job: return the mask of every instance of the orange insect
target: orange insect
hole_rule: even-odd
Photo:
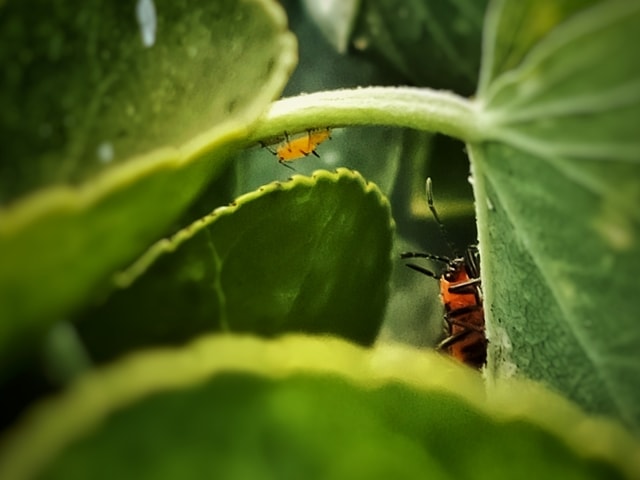
[[[284,132],[285,140],[278,145],[275,151],[270,149],[268,150],[278,157],[278,162],[283,165],[289,168],[293,168],[286,163],[305,157],[311,154],[319,158],[319,156],[316,150],[319,145],[326,140],[331,138],[329,128],[323,128],[321,129],[312,129],[307,131],[306,134],[299,135],[293,138],[289,138],[288,132]]]
[[[427,253],[407,252],[401,254],[401,258],[425,258],[445,264],[445,268],[437,273],[415,264],[406,264],[410,268],[440,281],[440,296],[445,308],[444,323],[447,337],[438,344],[437,349],[446,351],[455,358],[471,366],[478,368],[482,367],[486,361],[487,340],[485,334],[485,326],[480,274],[479,252],[477,246],[473,245],[467,248],[463,256],[456,256],[452,258]],[[447,238],[446,231],[438,215],[433,202],[431,179],[427,180],[427,198],[429,207],[443,235]]]

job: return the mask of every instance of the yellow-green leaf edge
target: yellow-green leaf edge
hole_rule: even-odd
[[[253,107],[221,124],[216,125],[180,146],[164,147],[113,166],[78,186],[57,185],[33,192],[5,208],[0,208],[0,250],[11,253],[0,273],[0,318],[4,319],[0,326],[0,358],[9,361],[22,342],[76,306],[114,265],[130,260],[132,255],[136,256],[150,239],[153,229],[158,235],[163,227],[158,221],[142,222],[125,237],[113,231],[113,239],[104,238],[104,268],[96,272],[86,271],[82,266],[75,270],[85,277],[76,288],[62,294],[48,295],[46,286],[54,272],[63,270],[71,263],[80,263],[84,254],[100,258],[101,251],[81,249],[96,242],[95,233],[83,220],[94,210],[105,209],[113,218],[112,206],[123,202],[123,197],[138,197],[138,210],[131,208],[127,210],[130,219],[138,219],[148,205],[139,198],[143,193],[161,192],[172,186],[187,184],[191,189],[166,207],[166,224],[227,164],[229,157],[244,145],[253,125],[269,102],[282,91],[297,61],[297,42],[295,36],[288,30],[286,17],[280,5],[270,0],[253,0],[263,7],[265,15],[279,32],[280,55],[274,59],[271,77],[267,79],[253,103]],[[49,264],[33,261],[21,268],[20,264],[31,259],[20,254],[24,251],[37,253],[55,248],[56,240],[45,235],[51,225],[73,224],[75,220],[84,225],[87,236],[78,243],[79,250],[75,259],[63,258]],[[21,301],[31,296],[32,288],[38,288],[41,301]],[[117,246],[128,245],[119,250]]]
[[[207,215],[197,220],[171,237],[160,240],[153,245],[129,267],[116,275],[114,279],[115,285],[120,288],[126,288],[145,272],[160,256],[175,251],[183,243],[187,241],[201,230],[216,222],[221,217],[231,215],[244,205],[257,200],[261,197],[276,191],[291,191],[301,187],[312,188],[320,180],[326,180],[332,182],[337,182],[342,178],[347,178],[358,181],[362,186],[363,194],[372,194],[378,199],[380,206],[386,209],[390,209],[389,201],[382,193],[375,184],[364,179],[359,172],[345,168],[338,168],[334,171],[322,170],[316,170],[309,176],[296,174],[285,181],[276,181],[260,187],[256,190],[237,197],[231,204],[217,208]],[[394,226],[392,222],[389,227],[391,230]]]
[[[386,344],[367,349],[333,337],[290,335],[272,341],[251,336],[213,335],[200,338],[185,348],[152,350],[137,354],[85,376],[63,394],[45,401],[30,411],[19,426],[3,439],[0,450],[0,477],[15,480],[30,478],[41,470],[67,446],[86,432],[98,427],[109,414],[155,393],[189,388],[218,374],[233,372],[253,374],[273,379],[285,378],[298,374],[342,377],[365,389],[372,389],[393,382],[403,382],[421,391],[435,390],[457,395],[498,422],[518,419],[538,425],[563,440],[581,456],[600,459],[616,465],[630,478],[637,478],[640,473],[640,445],[618,425],[601,417],[589,417],[568,401],[532,383],[515,380],[492,386],[487,393],[480,374],[434,352],[417,350],[406,346]]]

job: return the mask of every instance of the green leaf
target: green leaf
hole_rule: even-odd
[[[640,330],[638,324],[637,276],[640,269],[640,218],[637,207],[640,201],[640,65],[631,46],[639,43],[640,3],[624,1],[585,2],[495,2],[487,23],[497,30],[488,33],[487,54],[478,101],[486,142],[470,146],[477,189],[478,222],[487,314],[487,332],[490,342],[489,376],[498,378],[513,375],[542,380],[593,412],[612,414],[640,433]]]
[[[480,61],[480,44],[483,13],[487,2],[478,0],[434,1],[413,0],[402,2],[383,0],[363,0],[352,38],[353,46],[364,54],[381,59],[416,85],[450,89],[465,94],[471,94],[476,83]]]
[[[329,0],[322,3],[316,2],[312,0],[302,0],[305,10],[329,43],[341,54],[347,53],[350,39],[357,13],[360,6],[360,0]]]
[[[378,332],[386,303],[391,266],[392,227],[388,202],[375,185],[368,183],[356,172],[340,168],[336,173],[317,171],[310,178],[297,175],[287,182],[275,182],[239,198],[229,206],[220,208],[167,240],[160,241],[117,279],[121,287],[105,304],[85,313],[77,327],[94,359],[102,360],[140,346],[181,342],[205,331],[229,330],[274,335],[292,331],[335,334],[369,345]]]
[[[503,0],[494,0],[486,15],[483,35],[485,47],[483,53],[481,74],[479,91],[484,91],[497,76],[518,66],[531,49],[563,20],[578,11],[596,3],[602,0],[564,0],[560,2],[548,2],[538,3],[529,1],[519,2],[510,2]]]
[[[78,183],[112,166],[164,146],[180,147],[223,121],[251,121],[255,118],[254,103],[270,101],[283,86],[282,57],[292,56],[292,40],[283,30],[284,16],[268,2],[216,2],[215,6],[192,0],[178,4],[164,0],[119,4],[102,0],[77,6],[67,0],[47,1],[3,2],[0,24],[1,39],[0,58],[7,72],[2,78],[0,124],[3,133],[2,152],[0,159],[0,204],[39,188],[53,184]],[[145,4],[156,5],[149,25],[143,25],[136,9]],[[272,75],[280,77],[266,82],[275,84],[263,91],[256,89],[257,79],[264,80]],[[286,69],[291,68],[291,58],[286,58]],[[153,34],[148,41],[144,34]]]
[[[87,376],[67,392],[37,407],[5,441],[0,457],[0,477],[9,479],[38,478],[178,478],[488,478],[631,478],[638,473],[639,445],[613,424],[588,418],[560,398],[531,385],[514,382],[510,391],[495,392],[495,397],[485,401],[481,376],[439,355],[390,346],[364,350],[337,339],[294,336],[270,342],[249,337],[224,336],[204,338],[184,349],[157,351],[139,355]]]
[[[267,105],[281,91],[295,60],[295,39],[286,31],[283,14],[277,5],[267,1],[155,2],[157,30],[152,46],[144,44],[141,27],[136,20],[135,5],[100,1],[77,5],[61,0],[54,2],[4,2],[0,11],[0,55],[7,75],[2,75],[0,126],[3,138],[0,160],[0,183],[4,201],[13,201],[0,212],[0,355],[4,366],[9,352],[24,349],[24,342],[88,300],[91,293],[114,271],[130,262],[159,237],[209,181],[220,173],[235,145]]]

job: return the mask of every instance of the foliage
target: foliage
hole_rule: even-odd
[[[348,18],[313,15],[343,51],[347,37],[357,55],[349,60],[391,72],[372,83],[412,83],[417,86],[333,90],[273,101],[282,93],[295,65],[296,43],[280,6],[269,0],[198,2],[138,1],[136,6],[10,0],[0,5],[0,57],[7,73],[1,78],[0,231],[0,398],[6,430],[0,443],[0,478],[176,478],[214,476],[218,478],[498,478],[502,477],[637,478],[640,474],[640,384],[635,274],[640,268],[640,220],[634,207],[640,199],[640,67],[627,47],[637,43],[640,5],[627,1],[492,1],[484,16],[479,2],[387,1],[341,2]],[[484,376],[434,352],[388,344],[389,332],[417,311],[422,330],[427,316],[414,302],[425,295],[401,286],[397,250],[410,243],[408,191],[429,172],[455,172],[436,137],[414,131],[445,133],[465,142],[471,163],[489,347]],[[355,166],[273,181],[291,174],[259,146],[314,127],[347,127],[321,145],[319,161],[310,156],[293,165],[302,172],[318,164]],[[448,221],[454,209],[446,194],[437,199]],[[291,26],[299,29],[303,11],[290,5]],[[313,52],[314,68],[330,69],[331,62]],[[360,130],[354,127],[373,125],[415,130]],[[301,65],[305,66],[305,34],[299,32]],[[433,87],[469,94],[479,84],[472,100]],[[288,88],[306,83],[294,74]],[[426,292],[428,278],[412,281]]]

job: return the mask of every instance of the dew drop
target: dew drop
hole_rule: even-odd
[[[359,36],[361,37],[358,37],[353,40],[353,44],[354,48],[360,51],[363,51],[369,48],[370,44],[370,43],[369,39],[364,36]]]
[[[152,0],[138,0],[136,7],[136,15],[140,28],[143,45],[146,47],[150,47],[154,45],[156,37],[157,20],[155,6]]]
[[[489,197],[487,197],[486,200],[487,209],[490,211],[494,211],[495,209],[494,205]]]
[[[105,164],[109,163],[113,160],[114,156],[114,150],[113,146],[110,142],[106,141],[99,144],[97,148],[97,155],[100,162]]]

